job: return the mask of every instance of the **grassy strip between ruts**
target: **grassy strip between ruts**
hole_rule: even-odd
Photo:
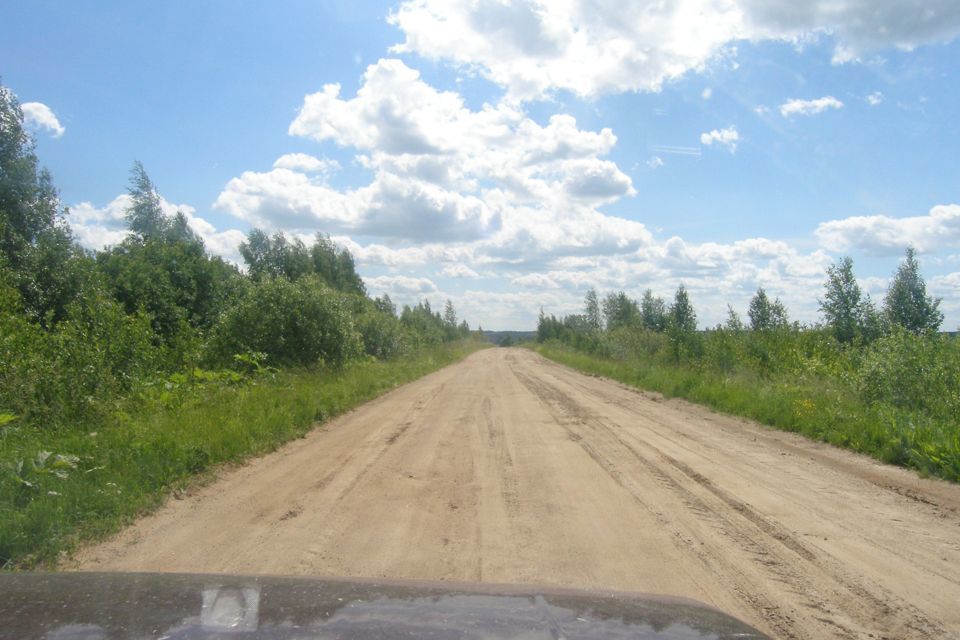
[[[687,365],[674,365],[638,358],[620,360],[586,353],[556,342],[525,345],[548,358],[585,373],[599,375],[636,387],[659,392],[668,397],[681,397],[723,412],[752,419],[764,424],[863,453],[887,463],[908,467],[955,482],[960,482],[960,431],[956,424],[944,425],[921,414],[882,404],[868,405],[842,386],[826,380],[797,381],[779,377],[765,378],[747,371],[719,374]]]
[[[166,384],[160,392],[120,403],[112,417],[103,423],[59,432],[41,432],[0,425],[0,561],[5,569],[50,567],[81,543],[102,538],[162,504],[168,494],[224,463],[235,463],[267,453],[311,430],[316,424],[350,409],[393,388],[457,361],[487,344],[473,341],[447,344],[393,360],[352,363],[339,370],[286,370],[237,384]]]

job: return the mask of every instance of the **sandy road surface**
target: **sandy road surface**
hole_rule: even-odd
[[[686,596],[710,603],[779,638],[960,638],[960,487],[916,478],[914,474],[676,401],[667,401],[573,372],[522,349],[490,349],[381,397],[275,453],[224,474],[220,480],[168,505],[108,542],[79,554],[79,569],[344,575],[544,584],[621,589]]]

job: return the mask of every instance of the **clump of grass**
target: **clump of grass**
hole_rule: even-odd
[[[316,424],[356,406],[388,390],[443,367],[484,346],[477,342],[461,342],[423,349],[403,359],[379,361],[372,358],[337,369],[267,371],[251,380],[239,380],[233,375],[176,376],[137,397],[116,402],[108,416],[75,427],[46,430],[19,424],[14,415],[0,415],[0,566],[6,569],[50,567],[82,542],[99,539],[161,504],[170,491],[222,464],[235,463],[273,450],[281,445],[310,431]]]

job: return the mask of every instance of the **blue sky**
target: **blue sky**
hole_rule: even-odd
[[[372,294],[387,292],[398,302],[452,299],[463,317],[487,328],[532,328],[540,307],[557,315],[578,311],[588,286],[640,296],[647,287],[667,299],[684,282],[705,327],[724,319],[728,303],[742,313],[757,286],[782,299],[794,319],[815,322],[825,266],[850,254],[863,287],[879,301],[907,244],[916,245],[930,290],[942,298],[946,329],[960,326],[960,40],[960,9],[955,2],[807,2],[732,0],[654,4],[613,0],[517,1],[420,0],[374,3],[312,2],[79,3],[10,1],[0,7],[0,75],[24,105],[42,163],[51,170],[79,240],[96,249],[122,239],[123,196],[131,163],[141,160],[171,209],[185,210],[211,250],[237,261],[237,244],[253,225],[306,238],[321,230],[351,249]]]

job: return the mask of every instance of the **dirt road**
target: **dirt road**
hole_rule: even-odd
[[[224,474],[220,480],[168,505],[110,541],[81,553],[76,566],[83,570],[129,570],[339,575],[542,584],[631,590],[691,597],[726,611],[779,638],[960,638],[960,487],[918,478],[914,474],[677,401],[668,401],[573,372],[523,349],[491,349],[392,392],[264,458]]]

